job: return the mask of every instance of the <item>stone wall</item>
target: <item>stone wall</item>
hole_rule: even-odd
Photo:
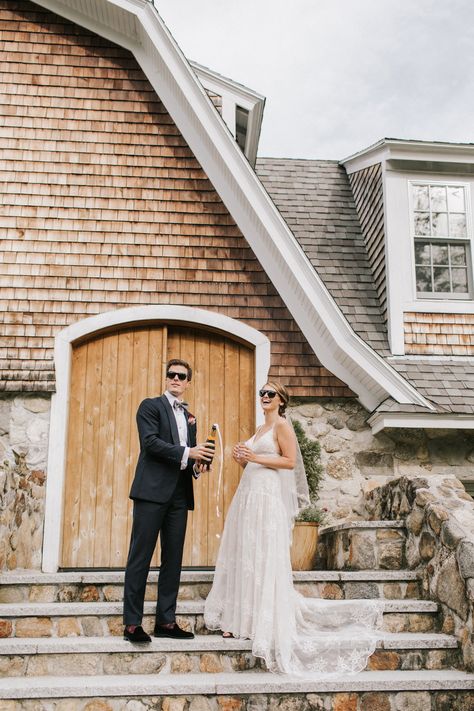
[[[290,417],[299,420],[308,436],[319,440],[324,474],[320,490],[320,506],[328,509],[328,524],[367,518],[365,494],[395,477],[435,476],[448,471],[461,480],[474,480],[474,436],[472,432],[459,430],[390,429],[375,435],[365,421],[370,414],[354,399],[319,399],[311,402],[295,402],[290,409]]]
[[[259,693],[206,695],[200,694],[184,696],[140,696],[67,698],[48,700],[47,706],[43,700],[20,699],[16,700],[3,700],[2,711],[31,711],[41,709],[60,711],[472,711],[474,702],[474,691],[434,691],[400,691],[332,692]]]
[[[20,568],[39,569],[41,565],[42,542],[44,515],[44,502],[50,409],[50,397],[31,397],[20,395],[0,398],[0,570]]]
[[[367,519],[366,494],[396,477],[432,477],[447,471],[464,480],[474,479],[474,439],[472,434],[456,430],[393,430],[373,435],[366,421],[368,412],[353,399],[327,399],[308,402],[293,402],[289,416],[300,421],[307,435],[320,441],[324,472],[320,492],[320,507],[328,509],[328,524]],[[40,568],[50,407],[50,396],[6,395],[0,400],[0,569],[27,568]]]
[[[443,632],[456,635],[460,641],[464,663],[467,669],[474,670],[474,502],[454,474],[410,479],[406,477],[391,481],[380,487],[369,492],[366,497],[368,513],[373,520],[390,520],[405,519],[407,531],[406,552],[407,565],[411,568],[421,568],[423,572],[423,596],[441,604],[443,613]]]

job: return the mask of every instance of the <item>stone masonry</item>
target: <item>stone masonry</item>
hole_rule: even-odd
[[[25,568],[36,569],[41,568],[41,553],[44,517],[44,505],[50,405],[50,397],[27,396],[7,397],[0,399],[0,570],[5,569]]]
[[[440,603],[443,611],[443,632],[456,635],[460,641],[465,669],[474,670],[474,619],[473,615],[474,593],[474,502],[454,475],[413,478],[402,477],[371,491],[366,496],[368,513],[372,519],[405,520],[408,534],[405,553],[408,568],[423,570],[423,596]]]
[[[459,480],[473,480],[474,436],[470,431],[455,430],[389,429],[374,435],[366,421],[369,413],[354,399],[320,399],[312,402],[296,402],[291,409],[290,416],[301,423],[308,437],[318,439],[321,446],[321,460],[324,470],[320,491],[320,507],[328,509],[328,523],[367,519],[366,506],[366,494],[395,477],[430,477],[448,472]]]

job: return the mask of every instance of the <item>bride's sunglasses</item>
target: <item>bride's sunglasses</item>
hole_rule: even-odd
[[[261,399],[262,398],[266,396],[268,396],[268,398],[273,399],[276,395],[277,394],[275,391],[269,390],[265,390],[263,389],[259,391],[259,395]]]

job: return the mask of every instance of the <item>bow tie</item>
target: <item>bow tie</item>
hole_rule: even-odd
[[[175,410],[183,410],[188,407],[188,403],[183,401],[184,402],[180,402],[177,400],[175,400],[173,406]]]

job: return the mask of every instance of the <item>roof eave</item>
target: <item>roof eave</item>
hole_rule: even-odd
[[[344,166],[348,174],[358,171],[369,165],[393,160],[402,161],[418,161],[452,163],[463,162],[467,164],[474,164],[474,144],[468,143],[456,143],[385,138],[368,147],[340,161],[340,165]]]
[[[386,413],[376,412],[368,418],[367,422],[371,427],[373,435],[387,428],[453,429],[474,429],[474,416],[470,414],[458,413],[405,413],[401,412],[393,413]]]

